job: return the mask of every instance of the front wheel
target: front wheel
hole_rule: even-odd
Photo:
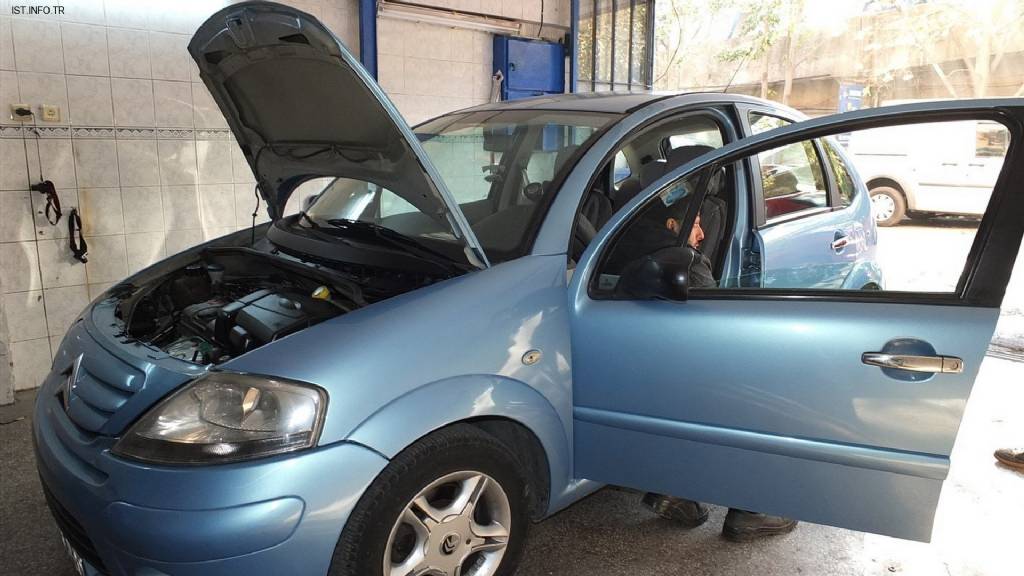
[[[901,192],[894,188],[886,186],[880,186],[870,190],[871,207],[872,215],[877,225],[885,227],[892,226],[900,222],[906,214],[906,202]]]
[[[527,483],[513,454],[496,438],[470,425],[456,425],[431,434],[397,455],[366,491],[353,511],[335,549],[329,576],[509,576],[513,574],[520,558],[529,523]]]

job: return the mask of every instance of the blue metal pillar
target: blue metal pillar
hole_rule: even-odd
[[[569,77],[569,92],[573,93],[577,92],[578,67],[579,45],[578,33],[579,11],[579,0],[570,0],[571,9],[570,36],[570,54]]]
[[[363,66],[374,79],[378,79],[377,54],[377,11],[376,0],[359,0],[359,26],[360,60]]]

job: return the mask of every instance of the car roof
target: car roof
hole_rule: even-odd
[[[741,102],[779,107],[777,103],[739,94],[728,94],[716,92],[669,93],[662,92],[596,92],[549,95],[485,104],[457,111],[459,112],[514,110],[544,110],[596,112],[626,114],[658,101],[672,99],[677,106],[714,102]]]

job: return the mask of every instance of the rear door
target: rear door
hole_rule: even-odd
[[[999,314],[999,309],[1024,230],[1024,154],[1020,145],[1024,118],[1024,99],[920,104],[861,111],[803,122],[728,145],[669,174],[645,189],[604,227],[581,258],[570,287],[573,345],[575,474],[581,478],[908,539],[929,540],[934,513],[963,411]],[[685,299],[670,291],[637,295],[630,288],[651,278],[624,278],[629,268],[606,268],[650,214],[681,196],[689,204],[680,230],[689,231],[704,191],[703,174],[779,148],[840,133],[897,124],[952,121],[982,118],[1005,125],[1011,142],[984,219],[977,228],[893,229],[894,234],[869,239],[879,250],[860,259],[858,265],[876,267],[886,278],[886,290],[806,287],[800,283],[689,290]],[[807,256],[790,264],[794,274],[816,262]],[[667,268],[666,282],[678,282],[679,275]],[[721,277],[720,286],[738,285]]]

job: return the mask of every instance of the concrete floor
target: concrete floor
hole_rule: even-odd
[[[718,537],[724,510],[714,509],[711,520],[699,529],[684,531],[636,506],[637,493],[608,488],[533,528],[519,576],[670,575],[816,575],[1008,576],[1021,574],[1021,518],[1024,513],[1024,475],[996,465],[990,454],[997,447],[1024,443],[1024,364],[990,357],[986,360],[967,411],[937,515],[933,542],[927,545],[804,523],[790,535],[748,544],[732,544]],[[17,405],[0,409],[0,572],[4,574],[73,576],[40,493],[32,459],[29,416],[32,394],[20,393]]]

